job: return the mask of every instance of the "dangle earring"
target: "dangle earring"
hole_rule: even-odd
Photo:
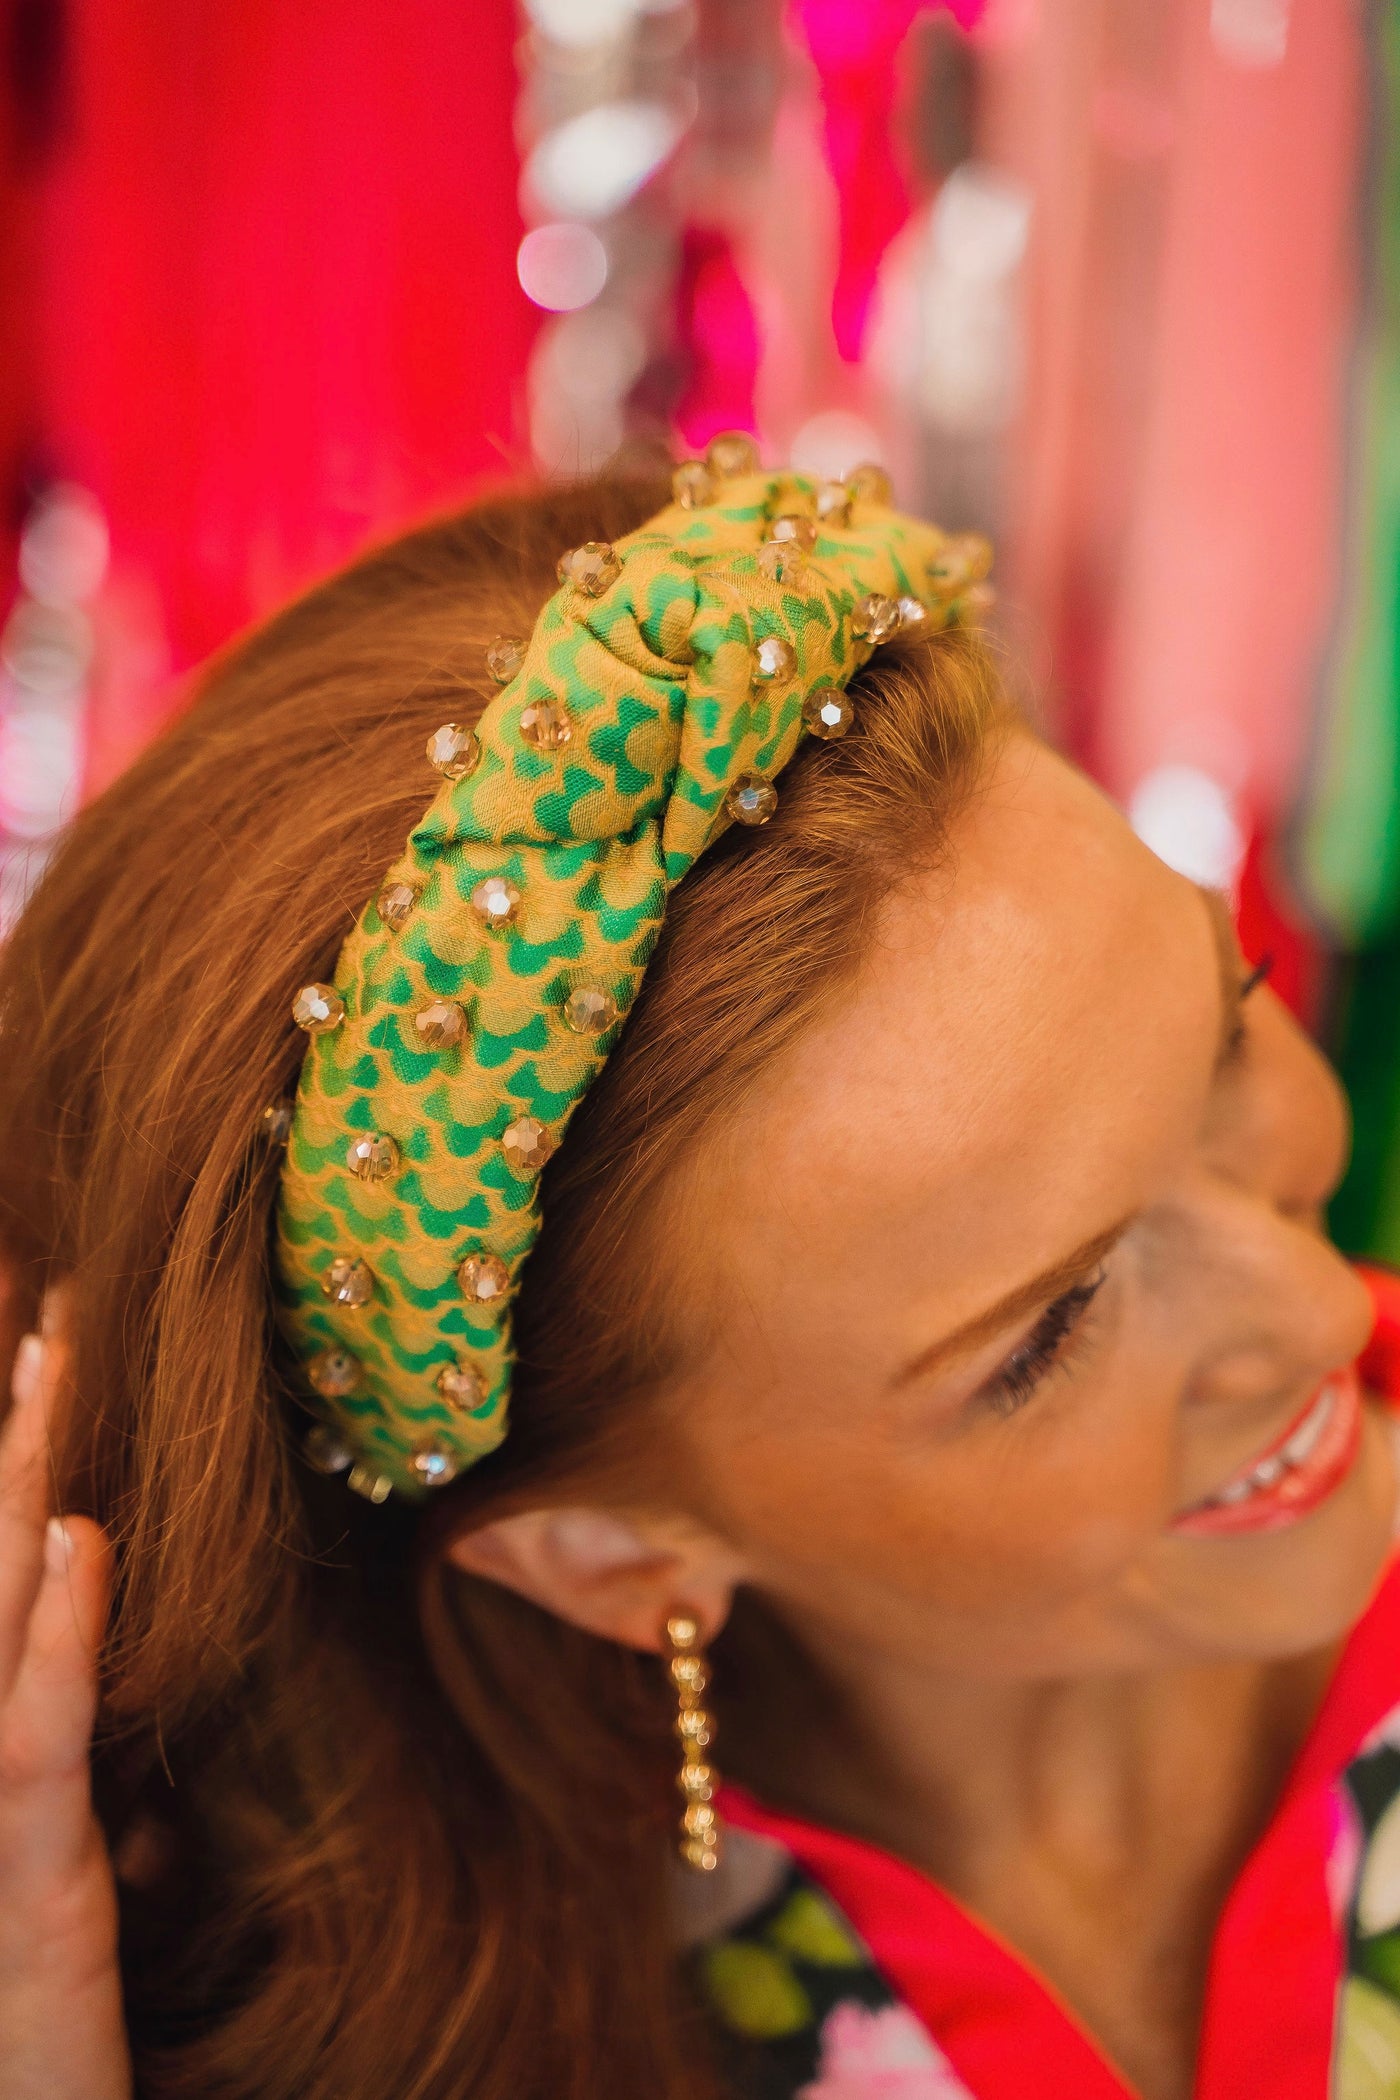
[[[678,1697],[676,1732],[682,1744],[683,1758],[676,1784],[684,1799],[679,1846],[681,1859],[696,1871],[709,1872],[719,1865],[720,1824],[713,1802],[717,1775],[706,1754],[713,1737],[713,1722],[702,1701],[709,1679],[697,1620],[689,1612],[677,1611],[667,1618],[665,1630],[670,1676]]]

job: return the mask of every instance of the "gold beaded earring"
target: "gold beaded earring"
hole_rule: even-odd
[[[708,1671],[696,1618],[688,1612],[678,1611],[667,1618],[665,1629],[670,1676],[678,1697],[676,1732],[682,1744],[682,1762],[676,1783],[684,1799],[679,1847],[682,1860],[696,1871],[711,1872],[719,1865],[720,1824],[713,1802],[717,1775],[706,1754],[713,1737],[713,1721],[701,1702],[708,1683]]]

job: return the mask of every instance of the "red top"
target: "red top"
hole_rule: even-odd
[[[1392,1561],[1368,1610],[1353,1631],[1269,1824],[1234,1883],[1212,1942],[1195,2100],[1324,2100],[1334,2059],[1339,1981],[1347,1971],[1348,1913],[1362,1847],[1359,1823],[1341,1778],[1381,1722],[1400,1706],[1400,1561]],[[736,1789],[727,1789],[724,1808],[731,1823],[777,1840],[853,1925],[896,1994],[917,2017],[977,2100],[1133,2100],[1132,2090],[1053,1989],[1030,1965],[925,1874],[870,1844],[767,1810]],[[1361,1369],[1369,1389],[1400,1402],[1400,1277],[1367,1271],[1379,1318]],[[1394,2078],[1374,2091],[1400,2093],[1399,2061]]]

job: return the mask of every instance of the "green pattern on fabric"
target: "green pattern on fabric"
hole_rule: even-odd
[[[481,758],[468,777],[444,784],[384,880],[413,886],[418,900],[397,933],[369,905],[344,946],[332,979],[347,1009],[341,1025],[309,1042],[282,1180],[277,1246],[286,1330],[301,1357],[346,1350],[359,1366],[354,1389],[318,1409],[346,1435],[363,1464],[409,1495],[423,1490],[412,1456],[428,1442],[458,1470],[497,1446],[504,1434],[512,1363],[509,1298],[494,1315],[461,1303],[454,1276],[464,1257],[489,1253],[505,1263],[513,1291],[539,1230],[538,1175],[516,1173],[500,1141],[518,1115],[539,1119],[556,1143],[609,1052],[640,985],[672,888],[730,823],[724,798],[740,774],[779,775],[803,738],[802,702],[817,686],[843,686],[871,651],[852,631],[852,614],[865,596],[919,592],[944,535],[856,492],[845,525],[823,525],[800,586],[774,580],[758,556],[775,515],[815,512],[815,485],[801,476],[752,474],[719,485],[718,499],[698,511],[672,506],[616,546],[621,575],[597,598],[566,584],[543,608],[518,675],[487,706],[477,726]],[[458,1048],[426,1052],[413,1031],[414,1011],[441,997],[462,1005],[471,1031]],[[598,1039],[572,1034],[560,1017],[569,992],[590,987],[612,996],[620,1021]],[[388,1179],[366,1184],[347,1169],[346,1142],[353,1132],[392,1137],[402,1164]],[[337,1257],[360,1257],[374,1274],[373,1299],[358,1310],[330,1302],[322,1283]],[[545,700],[567,707],[573,734],[560,750],[539,750],[522,736],[521,708]],[[470,902],[475,885],[505,875],[522,894],[515,924],[487,927]],[[796,656],[792,677],[756,683],[753,648],[770,635],[785,639]],[[482,1403],[459,1413],[437,1391],[438,1374],[459,1364],[482,1379]],[[957,605],[928,603],[930,625],[957,617]]]

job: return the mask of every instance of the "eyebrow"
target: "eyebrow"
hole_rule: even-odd
[[[892,1381],[893,1389],[901,1388],[951,1360],[967,1353],[1029,1313],[1049,1303],[1071,1289],[1104,1260],[1133,1221],[1130,1215],[1098,1234],[923,1351],[901,1368]]]
[[[1107,1257],[1134,1219],[1130,1215],[1082,1244],[1060,1260],[915,1356],[895,1374],[891,1388],[900,1389],[977,1347],[1028,1314],[1050,1303],[1073,1287]],[[1220,891],[1196,883],[1211,929],[1219,965],[1221,1020],[1215,1063],[1216,1072],[1229,1062],[1239,1033],[1245,980],[1241,974],[1239,948],[1228,903]]]

